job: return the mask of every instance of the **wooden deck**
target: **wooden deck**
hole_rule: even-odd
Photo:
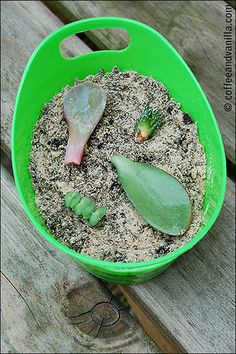
[[[93,352],[142,353],[235,353],[234,329],[235,285],[235,249],[234,226],[235,204],[234,200],[235,184],[234,170],[235,166],[235,130],[234,111],[224,112],[224,44],[222,38],[225,25],[225,1],[43,1],[6,1],[2,4],[2,93],[1,148],[3,152],[2,167],[2,316],[2,330],[1,353],[89,353]],[[82,269],[67,256],[56,250],[35,231],[25,214],[18,197],[10,169],[11,149],[11,123],[16,92],[26,63],[34,49],[46,35],[66,23],[83,18],[110,15],[134,18],[154,27],[171,42],[184,58],[199,80],[211,103],[220,127],[225,146],[228,168],[227,191],[225,201],[220,216],[211,230],[201,242],[156,279],[144,284],[118,287],[127,299],[136,316],[130,315],[128,309],[119,303],[105,284]],[[98,30],[71,38],[63,49],[70,56],[89,51],[125,47],[128,38],[122,32],[114,33]],[[104,325],[104,318],[109,318],[109,322]]]

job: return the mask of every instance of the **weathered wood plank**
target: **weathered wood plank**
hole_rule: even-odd
[[[132,18],[144,22],[157,30],[168,39],[184,58],[198,79],[208,97],[217,118],[224,142],[227,156],[230,161],[235,163],[235,135],[234,137],[235,125],[234,116],[235,112],[234,97],[231,103],[233,108],[231,112],[226,112],[223,107],[226,102],[223,84],[225,80],[225,45],[223,37],[226,25],[225,18],[225,9],[226,3],[222,1],[138,1],[96,1],[44,1],[48,6],[58,13],[62,14],[64,18],[68,21],[90,17],[107,16],[116,16]],[[99,31],[88,33],[89,38],[102,48],[122,48],[126,42],[126,38],[123,33],[111,32],[99,30]],[[235,26],[233,20],[233,32]]]
[[[18,198],[13,179],[6,171],[2,168],[2,244],[2,265],[1,269],[2,277],[2,319],[3,331],[2,352],[11,351],[15,352],[68,353],[115,352],[156,353],[160,351],[132,317],[111,297],[111,293],[102,286],[99,281],[84,270],[67,256],[61,253],[47,243],[33,228],[25,214]]]
[[[155,326],[157,334],[162,333],[162,341],[158,344],[164,352],[168,351],[168,346],[170,342],[177,348],[183,348],[183,352],[200,353],[235,353],[235,319],[234,315],[235,303],[235,226],[234,218],[235,212],[234,198],[235,184],[228,178],[226,198],[221,214],[212,229],[196,247],[183,256],[165,272],[154,280],[144,284],[122,287],[123,292],[133,305],[138,304],[134,309],[141,320],[146,316],[146,321],[150,321],[149,328]]]
[[[1,125],[2,147],[7,154],[11,154],[8,147],[10,145],[12,116],[16,94],[23,71],[28,60],[33,51],[40,42],[51,32],[64,25],[45,5],[38,1],[6,1],[2,3],[2,22],[1,26],[2,30],[2,57],[1,76],[2,98],[2,116]],[[63,51],[69,56],[79,53],[84,53],[91,50],[85,44],[76,37],[72,37]]]

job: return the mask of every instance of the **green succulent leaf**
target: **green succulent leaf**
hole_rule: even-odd
[[[171,235],[181,235],[191,226],[192,216],[191,203],[188,195],[181,183],[174,177],[162,170],[149,164],[137,162],[135,162],[121,155],[112,156],[112,162],[116,168],[120,182],[130,201],[143,217],[150,225],[164,233]]]
[[[85,220],[89,220],[92,214],[96,209],[96,204],[93,202],[92,202],[82,211],[82,215]]]
[[[91,216],[89,220],[89,224],[92,226],[96,226],[101,219],[105,216],[106,212],[107,209],[105,207],[101,207],[97,209]]]
[[[70,204],[73,198],[76,194],[76,192],[68,192],[65,197],[65,203],[66,207],[68,207],[69,209],[70,205]]]
[[[81,196],[79,192],[68,192],[65,197],[65,205],[70,208],[73,209],[74,209],[76,205],[80,202],[81,198]]]
[[[77,216],[82,215],[83,215],[84,212],[90,204],[91,202],[91,198],[89,197],[82,197],[82,198],[79,204],[78,203],[74,210],[74,211]]]

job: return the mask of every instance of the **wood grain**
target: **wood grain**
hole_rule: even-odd
[[[163,353],[184,353],[186,352],[179,342],[176,341],[174,334],[168,332],[167,328],[163,328],[162,324],[159,321],[158,317],[155,317],[155,321],[152,320],[150,314],[141,307],[139,305],[120,284],[118,286],[125,297],[127,299],[128,303],[131,307],[147,334],[149,334],[158,345],[161,349]]]
[[[99,280],[88,273],[68,257],[49,245],[32,227],[19,201],[12,177],[3,168],[1,177],[2,185],[2,265],[1,269],[2,295],[2,328],[3,338],[1,352],[14,351],[12,352],[33,353],[37,352],[46,353],[97,353],[109,352],[156,353],[160,351],[137,323],[113,298],[110,292],[106,290]]]
[[[1,4],[2,10],[2,22],[1,26],[2,30],[2,57],[1,76],[2,98],[1,104],[2,114],[1,127],[2,147],[7,154],[11,154],[9,148],[11,137],[11,131],[12,117],[15,99],[17,91],[24,68],[30,56],[38,44],[51,32],[64,25],[63,23],[48,10],[48,8],[39,1],[5,1]],[[91,51],[85,44],[76,37],[71,37],[67,42],[67,46],[63,48],[63,53],[69,56],[80,53]]]
[[[176,348],[182,347],[184,352],[195,353],[235,353],[235,319],[234,315],[235,303],[235,223],[234,219],[235,211],[235,184],[228,178],[227,192],[223,208],[219,217],[212,229],[199,244],[181,258],[166,271],[154,280],[147,283],[133,286],[121,287],[122,291],[133,303],[137,304],[136,313],[143,323],[144,313],[158,333],[162,333],[163,340],[168,337]],[[158,341],[160,348],[166,352],[166,343]]]
[[[225,44],[223,38],[223,34],[226,25],[225,18],[225,9],[226,3],[222,1],[126,1],[44,1],[48,6],[62,16],[68,22],[88,17],[109,16],[116,16],[132,18],[143,22],[159,31],[162,35],[166,37],[182,56],[190,67],[202,86],[211,104],[219,125],[222,135],[228,159],[235,164],[235,122],[234,118],[235,112],[235,101],[233,97],[232,104],[233,108],[231,112],[225,112],[224,105],[226,103],[223,85],[225,78]],[[125,35],[115,31],[111,32],[99,30],[88,33],[90,40],[94,41],[97,46],[101,48],[117,49],[125,46],[127,42]],[[233,20],[233,31],[235,27]],[[235,63],[234,57],[233,68]],[[235,45],[235,37],[233,42]]]

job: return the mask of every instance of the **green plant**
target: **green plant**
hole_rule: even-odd
[[[149,164],[137,162],[135,162],[121,155],[112,156],[112,162],[116,167],[120,182],[127,196],[131,202],[149,224],[160,231],[170,235],[181,235],[191,226],[192,216],[191,204],[187,193],[181,183],[174,177],[162,170]]]
[[[64,114],[68,126],[69,136],[67,147],[66,149],[65,164],[73,164],[80,165],[86,144],[91,134],[102,116],[106,103],[106,92],[97,84],[90,82],[85,82],[75,86],[66,93],[63,100]]]
[[[84,220],[89,220],[89,224],[92,226],[96,226],[101,219],[105,216],[106,212],[106,208],[104,207],[97,208],[95,203],[91,200],[91,198],[86,196],[82,197],[81,196],[79,192],[68,192],[65,197],[65,203],[66,207],[72,209],[76,216],[82,216]]]
[[[139,120],[136,125],[135,134],[135,140],[138,142],[142,142],[152,137],[157,129],[160,128],[164,121],[164,117],[160,110],[156,109],[157,110],[152,110],[149,106],[149,104],[146,104],[144,110],[139,119]]]

